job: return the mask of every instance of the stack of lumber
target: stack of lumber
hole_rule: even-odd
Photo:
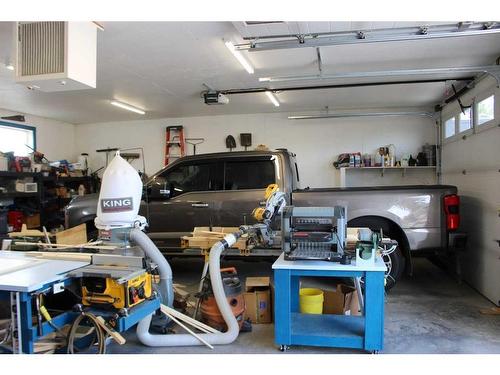
[[[214,244],[224,238],[224,236],[231,233],[238,232],[239,228],[237,227],[212,227],[211,231],[209,227],[195,227],[192,233],[192,236],[185,236],[181,238],[181,244],[183,248],[198,248],[206,250],[210,249]],[[246,250],[248,237],[247,235],[242,235],[232,247],[241,250]]]

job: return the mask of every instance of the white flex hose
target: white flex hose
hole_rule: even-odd
[[[223,318],[227,325],[228,329],[225,333],[208,333],[199,335],[209,343],[214,345],[231,343],[238,337],[239,331],[239,326],[225,295],[220,270],[220,257],[223,250],[232,246],[241,235],[241,233],[227,234],[222,241],[215,243],[210,251],[209,264],[210,279],[214,296],[218,307]],[[189,334],[161,335],[152,335],[149,330],[152,314],[139,322],[137,328],[137,335],[140,342],[147,346],[187,346],[204,345],[197,339]]]
[[[174,297],[172,275],[172,271],[168,262],[156,246],[146,234],[138,228],[133,228],[130,233],[130,239],[141,247],[144,252],[158,267],[160,277],[160,281],[158,293],[160,294],[160,299],[162,303],[170,307],[173,306]]]

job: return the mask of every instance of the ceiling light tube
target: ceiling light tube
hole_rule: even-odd
[[[269,99],[275,107],[279,107],[280,105],[280,104],[276,96],[270,91],[266,91],[265,93]]]
[[[9,63],[7,63],[6,65],[5,63],[5,68],[9,70],[14,71],[15,69],[14,65]]]
[[[143,115],[145,114],[145,111],[139,108],[117,101],[113,100],[109,103],[117,107],[127,110]]]
[[[253,74],[254,73],[254,69],[251,65],[242,54],[241,52],[236,50],[234,45],[231,41],[227,41],[226,40],[225,45],[233,55],[249,74]]]

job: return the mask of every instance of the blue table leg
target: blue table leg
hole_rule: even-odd
[[[275,343],[279,345],[291,345],[291,310],[292,312],[291,283],[290,270],[284,270],[278,269],[274,271],[275,293],[274,308],[275,306]]]
[[[290,311],[293,312],[299,312],[299,293],[300,277],[298,276],[294,276],[290,270],[290,287],[291,307]]]
[[[31,296],[27,293],[20,293],[20,308],[21,326],[18,333],[22,335],[22,353],[30,354],[34,352],[34,348],[32,326],[32,319]]]
[[[365,338],[364,349],[370,351],[375,351],[382,350],[383,346],[384,320],[384,272],[373,272],[367,271],[365,274]]]

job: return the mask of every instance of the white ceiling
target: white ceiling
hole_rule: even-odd
[[[275,109],[264,94],[231,95],[229,104],[224,106],[206,106],[200,97],[204,82],[215,89],[266,87],[257,80],[261,77],[317,73],[316,51],[312,48],[281,50],[245,53],[255,68],[255,74],[249,76],[225,47],[222,38],[239,43],[244,35],[287,33],[294,29],[309,32],[351,30],[421,25],[423,23],[371,22],[291,22],[269,25],[247,26],[238,22],[102,22],[106,30],[98,32],[98,68],[96,89],[59,93],[47,93],[28,90],[14,82],[14,73],[0,66],[0,108],[27,113],[74,123],[80,123],[204,115],[278,112],[294,112],[320,109],[328,105],[330,110],[387,107],[415,107],[432,106],[442,100],[446,87],[441,83],[344,89],[282,92],[277,95],[282,105]],[[500,53],[500,34],[495,35],[418,41],[321,47],[324,74],[391,69],[404,69],[493,64]],[[13,22],[0,22],[0,63],[12,61]],[[141,116],[109,105],[112,98],[146,109],[147,115]],[[288,85],[302,85],[296,82]]]

